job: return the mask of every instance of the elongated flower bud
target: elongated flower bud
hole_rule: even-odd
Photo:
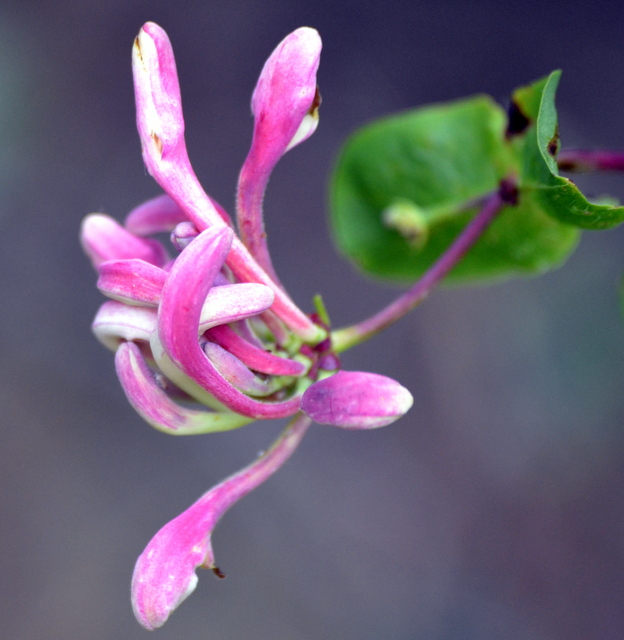
[[[413,405],[413,397],[409,391],[391,378],[374,373],[340,371],[334,375],[314,383],[304,392],[300,409],[316,422],[351,429],[369,429],[388,425],[404,415]]]
[[[188,509],[166,525],[155,535],[137,561],[132,580],[131,598],[135,616],[144,627],[150,630],[162,626],[172,612],[195,589],[198,579],[195,572],[198,567],[216,570],[211,541],[211,536],[215,526],[224,513],[240,499],[263,482],[282,466],[298,446],[310,423],[306,416],[298,414],[290,423],[276,442],[266,453],[247,467],[210,490]]]
[[[243,242],[262,267],[277,281],[277,277],[272,266],[266,243],[262,213],[262,200],[271,171],[284,153],[310,136],[317,128],[320,97],[317,90],[316,77],[322,45],[320,37],[314,29],[303,27],[288,35],[275,49],[264,65],[252,98],[252,110],[254,117],[254,129],[252,145],[240,174],[237,203],[239,228]]]

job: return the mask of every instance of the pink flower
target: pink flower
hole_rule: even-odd
[[[96,214],[86,217],[81,230],[82,245],[99,274],[98,289],[110,299],[101,306],[92,325],[96,337],[115,353],[116,372],[131,405],[154,428],[173,435],[192,435],[238,428],[256,419],[293,418],[275,445],[252,465],[218,485],[158,532],[137,562],[133,579],[132,600],[137,620],[147,628],[159,627],[196,585],[196,567],[215,568],[210,536],[219,518],[234,503],[277,470],[294,451],[312,420],[349,429],[382,427],[404,414],[413,403],[410,393],[395,381],[375,374],[342,371],[326,325],[298,309],[280,284],[268,256],[261,204],[271,171],[284,153],[311,135],[317,126],[320,99],[315,82],[322,44],[316,30],[301,27],[284,39],[265,63],[252,99],[254,126],[252,145],[240,175],[237,196],[238,237],[227,212],[204,192],[192,169],[185,146],[180,90],[171,44],[163,29],[148,22],[137,36],[132,52],[138,127],[145,165],[165,193],[132,210],[122,226],[106,215]],[[161,243],[148,236],[165,232],[171,234],[174,260]]]

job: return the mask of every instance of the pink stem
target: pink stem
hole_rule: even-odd
[[[601,150],[572,150],[563,150],[558,154],[557,159],[558,166],[560,170],[571,172],[596,171],[624,171],[624,152]]]

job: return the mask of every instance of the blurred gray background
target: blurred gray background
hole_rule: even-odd
[[[153,534],[212,485],[250,461],[280,431],[280,423],[259,423],[232,433],[177,440],[153,431],[129,408],[115,376],[112,356],[91,336],[89,325],[102,299],[77,239],[81,217],[96,210],[118,217],[160,190],[143,169],[135,126],[130,63],[131,42],[145,20],[155,20],[169,32],[178,61],[191,159],[207,191],[231,210],[238,170],[247,153],[252,125],[248,102],[263,61],[286,34],[303,24],[318,28],[325,43],[318,80],[324,99],[317,134],[282,159],[269,185],[265,209],[274,265],[297,301],[309,311],[313,294],[322,292],[336,326],[360,320],[398,292],[360,277],[333,250],[326,224],[326,183],[340,142],[359,125],[389,112],[484,91],[503,101],[512,89],[560,67],[564,72],[558,99],[563,146],[624,147],[624,3],[532,2],[277,0],[216,2],[147,0],[0,0],[0,402],[0,636],[14,640],[136,639],[149,637],[133,619],[128,585],[135,560]],[[623,232],[587,233],[566,267],[545,276],[474,289],[438,291],[407,319],[344,357],[346,367],[392,375],[413,391],[416,404],[407,416],[390,427],[366,434],[314,426],[295,456],[276,476],[230,511],[212,537],[218,564],[229,576],[223,582],[202,571],[197,591],[156,635],[162,639],[430,640],[607,640],[624,638],[624,326],[618,309],[617,289],[624,267]],[[624,176],[581,180],[588,193],[624,196]]]

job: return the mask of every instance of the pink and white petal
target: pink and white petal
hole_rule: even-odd
[[[120,344],[115,357],[116,370],[123,388],[130,403],[135,409],[150,425],[159,430],[172,435],[193,435],[231,430],[245,425],[252,421],[250,418],[230,412],[218,412],[194,410],[177,404],[160,387],[137,346],[130,342]]]
[[[238,284],[227,284],[211,288],[202,307],[199,328],[199,334],[214,326],[229,323],[256,315],[264,311],[270,307],[274,299],[273,291],[265,285],[254,283],[242,283]]]
[[[92,324],[92,330],[97,339],[109,349],[116,351],[120,343],[124,341],[137,341],[149,342],[151,334],[157,329],[157,314],[154,309],[147,307],[131,306],[115,301],[107,301],[100,308]]]
[[[299,413],[289,424],[272,447],[250,465],[211,489],[189,508],[158,531],[137,560],[132,579],[131,596],[134,613],[139,623],[149,630],[162,626],[170,615],[195,588],[198,580],[196,569],[201,567],[217,571],[210,537],[217,523],[227,510],[239,500],[266,480],[285,463],[299,445],[310,423],[310,419]]]
[[[124,222],[124,226],[130,233],[144,237],[153,235],[157,233],[170,232],[178,223],[189,220],[177,203],[166,194],[162,194],[143,203],[132,210],[126,217]]]
[[[150,306],[157,307],[167,274],[165,270],[139,259],[129,259],[107,261],[100,266],[97,287],[105,295],[115,300],[133,305]]]
[[[163,246],[157,240],[140,238],[127,231],[110,216],[102,214],[90,214],[83,220],[80,235],[81,243],[85,252],[96,269],[105,261],[121,259],[138,258],[157,266],[163,266],[169,259]]]
[[[341,371],[314,383],[302,395],[301,410],[316,422],[351,429],[368,429],[386,426],[404,415],[413,405],[413,397],[407,389],[391,378],[374,373]]]

